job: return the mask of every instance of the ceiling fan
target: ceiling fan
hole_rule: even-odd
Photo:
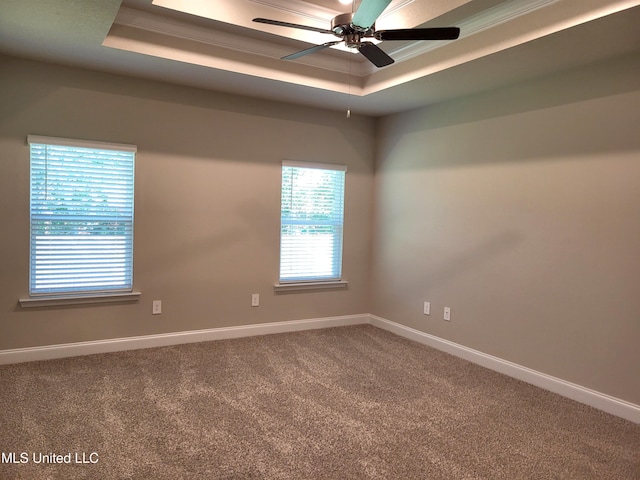
[[[355,13],[346,13],[336,16],[331,22],[331,29],[326,29],[263,18],[253,18],[254,22],[300,29],[321,33],[332,34],[342,39],[325,43],[282,57],[283,60],[293,60],[309,54],[317,52],[342,42],[349,48],[355,48],[377,67],[383,67],[395,63],[393,59],[374,43],[363,39],[372,38],[381,41],[400,40],[404,41],[423,40],[453,40],[459,37],[460,29],[456,27],[403,29],[375,31],[375,22],[382,13],[391,2],[391,0],[362,0]]]

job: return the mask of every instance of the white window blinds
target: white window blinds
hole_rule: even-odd
[[[31,221],[30,254],[30,291],[31,295],[123,291],[132,291],[133,270],[134,161],[136,146],[79,141],[47,137],[29,136],[31,173],[30,217]]]
[[[295,162],[284,162],[282,169],[281,236],[280,263],[280,282],[286,282],[339,280],[341,278],[345,177],[346,167],[341,166]]]

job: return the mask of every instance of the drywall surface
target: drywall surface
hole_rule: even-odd
[[[640,405],[640,280],[640,79],[638,58],[620,59],[382,119],[379,124],[376,167],[372,302],[373,314],[565,380]],[[431,315],[423,315],[423,301],[431,301]],[[451,321],[443,321],[444,307],[451,307]]]
[[[35,346],[349,314],[367,312],[368,304],[373,168],[374,120],[364,117],[345,118],[344,114],[180,87],[131,78],[3,57],[0,80],[0,215],[3,225],[0,234],[0,349]],[[135,194],[134,289],[142,293],[139,303],[21,309],[17,299],[28,296],[29,249],[29,149],[25,137],[30,134],[137,145]],[[347,164],[343,276],[350,283],[347,290],[274,294],[273,285],[278,281],[279,257],[281,161],[286,160]],[[162,300],[162,315],[152,315],[152,300]],[[260,293],[260,307],[251,307],[251,294]]]

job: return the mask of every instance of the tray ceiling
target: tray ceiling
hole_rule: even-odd
[[[314,45],[337,39],[331,35],[252,22],[255,16],[329,29],[332,17],[358,7],[330,0],[138,0],[81,2],[76,0],[5,0],[0,25],[0,52],[206,88],[339,109],[349,102],[357,112],[374,115],[390,113],[574,66],[639,51],[640,1],[614,0],[393,0],[376,23],[377,30],[454,25],[461,28],[460,40],[431,42],[382,42],[378,45],[396,60],[394,64],[380,69],[345,47],[329,49],[288,62],[279,58]]]

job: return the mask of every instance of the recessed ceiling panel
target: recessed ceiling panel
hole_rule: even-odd
[[[560,0],[393,0],[376,22],[376,30],[408,29],[418,27],[458,26],[461,30],[460,39],[451,41],[386,41],[377,47],[381,57],[388,56],[396,62],[378,69],[362,56],[333,51],[333,48],[314,49],[312,54],[302,56],[290,55],[314,46],[342,40],[340,36],[284,26],[253,22],[256,17],[329,30],[333,17],[353,8],[336,0],[161,0],[152,0],[153,8],[142,11],[127,6],[143,0],[125,1],[103,45],[217,69],[359,96],[371,94],[418,79],[576,25],[639,4],[628,0],[603,0],[594,7],[593,3]],[[357,48],[346,48],[347,41],[339,43],[344,50],[357,53]],[[180,18],[168,15],[169,11],[180,12]]]
[[[343,108],[349,94],[354,112],[381,114],[432,103],[444,98],[507,84],[528,75],[541,75],[603,59],[608,55],[629,55],[640,51],[640,0],[393,0],[376,22],[376,30],[452,26],[461,28],[460,39],[453,41],[384,41],[378,46],[396,62],[383,68],[375,68],[363,56],[329,48],[287,62],[280,58],[338,37],[331,35],[251,22],[256,16],[325,28],[336,14],[350,11],[351,6],[328,0],[100,0],[100,8],[78,9],[78,0],[4,0],[0,20],[0,53],[160,80],[169,82],[329,108]]]

